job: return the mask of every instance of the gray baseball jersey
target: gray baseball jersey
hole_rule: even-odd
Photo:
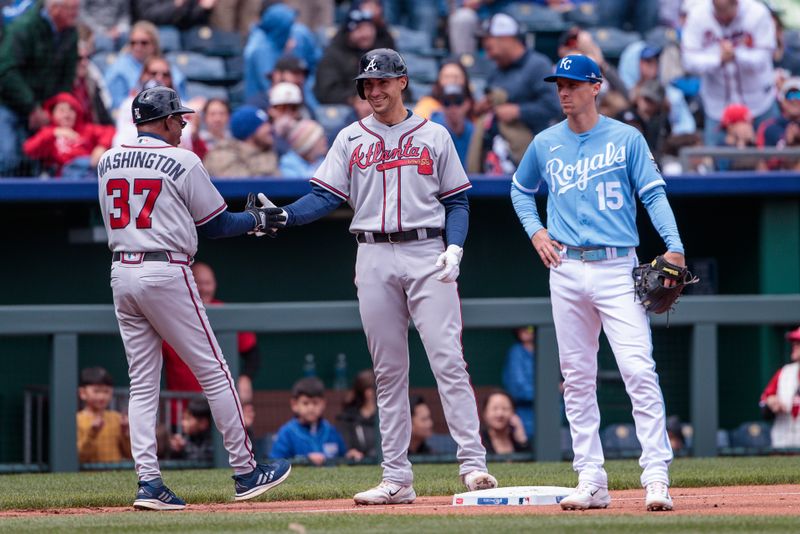
[[[207,398],[217,427],[222,434],[235,474],[249,474],[256,465],[246,430],[241,406],[230,371],[209,323],[189,265],[197,248],[196,225],[204,224],[226,209],[226,204],[211,182],[198,157],[189,151],[173,147],[154,137],[140,136],[135,145],[126,145],[106,151],[98,166],[100,206],[114,256],[111,269],[111,284],[116,314],[129,366],[130,388],[129,416],[132,451],[139,479],[145,481],[161,477],[156,452],[156,419],[158,411],[162,360],[162,339],[172,345],[197,378]],[[144,256],[148,251],[165,253],[156,258]]]
[[[111,250],[116,251],[175,251],[194,256],[197,249],[197,237],[196,226],[203,224],[227,208],[226,203],[211,181],[199,158],[192,152],[171,146],[156,138],[143,136],[133,145],[124,145],[108,150],[100,160],[98,167],[100,203]]]
[[[444,241],[438,237],[392,243],[386,242],[363,242],[358,247],[355,281],[358,291],[360,313],[375,370],[383,456],[383,479],[403,485],[412,484],[413,475],[408,455],[411,427],[408,387],[409,360],[408,347],[408,323],[413,320],[421,336],[437,384],[449,429],[457,444],[460,474],[486,470],[485,450],[480,440],[476,402],[464,361],[461,340],[462,325],[457,284],[438,282],[436,260],[444,250]],[[312,181],[348,202],[354,210],[351,232],[390,233],[428,228],[444,229],[446,212],[440,200],[471,188],[448,131],[441,126],[413,115],[400,123],[388,127],[371,116],[342,129]]]
[[[311,180],[349,203],[355,212],[350,228],[351,232],[374,232],[389,233],[420,228],[444,228],[445,212],[440,200],[466,190],[471,187],[450,136],[445,128],[415,115],[396,125],[388,126],[370,116],[358,121],[340,131],[324,161]]]

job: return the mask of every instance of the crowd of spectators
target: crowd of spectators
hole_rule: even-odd
[[[410,80],[407,98],[415,112],[448,128],[468,173],[511,174],[533,136],[562,118],[556,94],[541,82],[559,56],[571,53],[590,55],[601,67],[604,80],[598,103],[601,112],[640,129],[665,173],[685,172],[677,155],[683,146],[750,148],[749,154],[761,147],[793,148],[798,142],[797,78],[800,73],[800,29],[794,0],[456,0],[327,0],[278,2],[257,0],[37,0],[16,1],[5,7],[0,44],[0,176],[87,177],[113,128],[113,144],[128,142],[133,134],[129,110],[131,97],[147,85],[172,86],[198,113],[189,122],[180,145],[203,157],[215,177],[281,176],[302,177],[313,171],[340,127],[371,112],[356,94],[353,80],[361,54],[375,47],[397,48],[407,58]],[[794,169],[798,157],[701,160],[704,169]]]

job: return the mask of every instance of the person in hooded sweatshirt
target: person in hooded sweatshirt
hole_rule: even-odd
[[[260,94],[265,94],[271,87],[270,76],[279,58],[285,54],[290,54],[303,59],[311,74],[318,63],[321,52],[314,39],[313,33],[306,27],[296,21],[296,11],[281,3],[274,4],[264,11],[259,22],[253,26],[244,49],[244,62],[245,96],[247,101]]]
[[[113,126],[86,123],[82,120],[81,105],[73,95],[63,92],[55,95],[45,102],[44,108],[50,117],[50,123],[42,128],[34,135],[25,141],[22,149],[29,158],[40,160],[45,168],[52,171],[55,175],[70,178],[82,178],[92,175],[101,156],[111,145],[115,130]]]

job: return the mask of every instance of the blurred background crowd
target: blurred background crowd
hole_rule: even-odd
[[[789,148],[800,145],[800,4],[797,0],[390,0],[290,0],[5,0],[0,30],[0,177],[90,178],[101,153],[110,146],[132,141],[136,134],[129,113],[132,96],[148,85],[172,86],[198,114],[189,115],[181,145],[201,156],[213,177],[311,177],[341,127],[370,113],[369,105],[357,97],[354,82],[360,55],[379,46],[399,49],[408,64],[410,82],[405,101],[417,114],[444,125],[452,135],[463,164],[471,174],[511,174],[534,134],[562,119],[554,89],[541,82],[559,56],[574,52],[591,56],[603,69],[604,82],[598,104],[602,113],[640,128],[666,175],[692,171],[795,169],[800,159],[785,156],[758,157],[758,148]],[[752,149],[753,158],[678,159],[680,148],[701,146]]]

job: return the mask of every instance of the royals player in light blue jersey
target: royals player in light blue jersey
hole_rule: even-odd
[[[551,300],[564,385],[564,399],[573,442],[574,468],[580,475],[577,489],[560,503],[564,510],[604,508],[610,504],[603,452],[599,435],[600,415],[596,396],[597,354],[601,327],[609,340],[631,401],[637,436],[641,446],[642,485],[646,488],[646,507],[648,511],[672,510],[668,470],[673,455],[666,432],[664,402],[653,360],[650,326],[645,309],[635,298],[632,270],[638,263],[635,248],[640,243],[635,222],[637,195],[641,200],[667,247],[665,258],[676,265],[685,266],[684,250],[665,191],[666,185],[641,134],[636,129],[599,114],[595,103],[603,79],[598,65],[587,56],[573,55],[560,59],[554,74],[544,80],[556,83],[559,100],[567,119],[538,134],[529,146],[512,180],[511,195],[515,210],[543,264],[550,269]],[[547,226],[543,226],[533,196],[542,182],[548,187]]]

